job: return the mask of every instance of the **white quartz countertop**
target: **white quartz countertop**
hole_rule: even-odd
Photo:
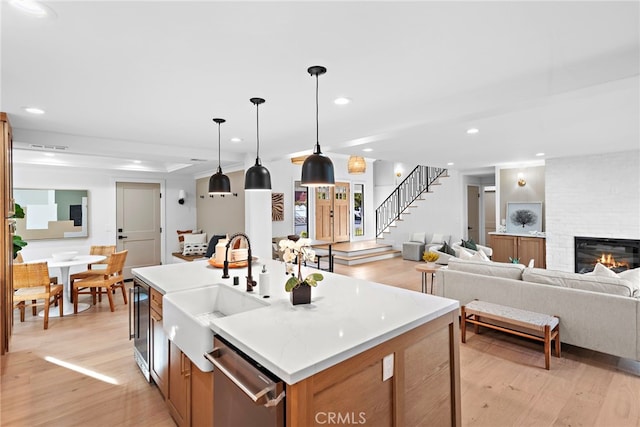
[[[270,306],[212,320],[210,326],[213,332],[222,336],[246,354],[289,384],[293,384],[375,346],[458,308],[458,301],[322,271],[325,279],[312,289],[312,304],[292,306],[284,286],[286,279],[283,262],[267,260],[266,265],[270,272],[271,296],[267,300]],[[134,273],[161,292],[166,293],[220,283],[232,287],[232,279],[222,279],[222,270],[210,267],[205,261],[135,269]],[[229,269],[230,276],[240,276],[240,289],[245,290],[246,269]],[[262,263],[253,264],[253,276],[257,281]],[[308,267],[303,269],[303,275],[319,271]],[[258,294],[259,285],[253,292],[255,298],[263,298]]]
[[[215,284],[221,282],[222,270],[217,268],[212,267],[204,260],[197,261],[138,268],[132,269],[132,274],[140,278],[155,289],[163,294],[178,291],[192,289]],[[235,275],[233,269],[230,269],[231,276]],[[246,274],[246,269],[243,269],[244,273],[243,278]]]

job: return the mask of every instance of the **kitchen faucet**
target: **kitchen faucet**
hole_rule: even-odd
[[[234,233],[229,239],[226,245],[225,254],[225,258],[223,266],[223,274],[222,278],[229,278],[229,266],[228,255],[230,246],[233,241],[236,237],[242,237],[246,240],[248,249],[247,260],[248,266],[246,280],[247,278],[246,292],[253,292],[253,287],[257,285],[256,281],[253,280],[251,267],[252,261],[252,254],[250,241],[247,235],[243,233]]]

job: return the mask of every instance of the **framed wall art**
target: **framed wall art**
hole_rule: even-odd
[[[507,205],[506,228],[506,233],[524,234],[528,234],[533,231],[542,232],[542,202],[508,202]]]

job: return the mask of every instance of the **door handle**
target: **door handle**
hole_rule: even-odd
[[[118,239],[124,239],[128,237],[129,236],[124,236],[120,235],[119,237],[118,235]]]

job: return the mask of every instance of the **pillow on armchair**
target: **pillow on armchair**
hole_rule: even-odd
[[[422,232],[415,232],[417,233],[412,233],[410,240],[412,242],[414,242],[425,243],[426,239],[426,233]]]

